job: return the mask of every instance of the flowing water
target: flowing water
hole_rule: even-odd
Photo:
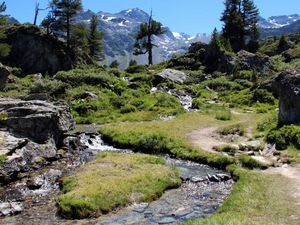
[[[60,193],[59,180],[62,176],[75,174],[76,170],[88,162],[94,159],[97,154],[102,151],[111,151],[135,154],[129,150],[120,150],[104,144],[99,134],[92,132],[89,133],[85,132],[67,137],[65,143],[69,150],[55,161],[51,163],[43,169],[27,175],[20,180],[0,188],[0,204],[10,204],[10,207],[14,207],[20,211],[19,215],[0,217],[0,224],[45,225],[68,224],[115,224],[172,224],[193,218],[197,218],[209,215],[215,212],[229,194],[233,183],[229,176],[222,171],[217,170],[208,166],[183,160],[172,159],[165,155],[168,164],[177,168],[180,170],[183,183],[180,188],[167,191],[162,197],[155,201],[150,203],[140,203],[134,204],[123,209],[95,219],[75,220],[66,220],[58,216],[56,207],[55,198]]]

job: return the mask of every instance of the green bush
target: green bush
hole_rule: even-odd
[[[225,144],[224,145],[218,146],[214,146],[213,149],[220,152],[233,153],[235,153],[238,149],[235,147],[231,145]]]
[[[244,89],[241,85],[236,82],[232,81],[230,81],[225,77],[215,78],[217,79],[208,80],[203,82],[202,85],[204,87],[208,86],[210,88],[216,91],[227,91],[240,90]]]
[[[221,128],[218,131],[218,133],[222,135],[233,135],[238,134],[236,135],[243,136],[245,133],[245,127],[241,124],[236,124],[234,125],[233,125]]]
[[[122,107],[120,111],[122,112],[120,113],[128,113],[137,111],[137,108],[135,106],[128,104],[127,104],[123,107]]]
[[[226,121],[231,120],[232,116],[230,109],[225,109],[217,112],[215,117],[217,120],[221,120]]]
[[[252,97],[253,102],[266,103],[270,104],[274,104],[275,103],[275,99],[271,93],[264,89],[256,89],[253,94],[253,99]]]
[[[127,73],[132,73],[130,74],[139,73],[145,72],[147,71],[145,66],[143,65],[131,65],[133,66],[129,66],[126,70]]]
[[[65,83],[59,81],[46,79],[41,79],[36,81],[30,86],[29,91],[29,93],[33,94],[34,93],[46,93],[52,96],[56,96],[60,95],[65,94],[67,89],[69,86]]]
[[[271,143],[276,144],[276,148],[280,150],[282,150],[286,149],[289,145],[293,145],[298,149],[300,149],[300,126],[294,125],[287,125],[289,126],[284,126],[280,128],[276,128],[269,131],[267,135],[266,140]]]
[[[7,156],[5,155],[0,155],[0,165],[1,167],[6,160],[7,160]]]
[[[0,124],[4,124],[7,120],[8,118],[8,114],[5,112],[0,112]]]
[[[57,73],[54,77],[56,79],[69,84],[73,86],[77,86],[81,84],[96,85],[94,86],[99,85],[103,87],[108,87],[112,80],[111,76],[110,76],[102,69],[92,69],[88,70],[82,69],[73,69],[75,70],[65,71],[61,71]]]

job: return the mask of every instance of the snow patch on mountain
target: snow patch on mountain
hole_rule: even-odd
[[[125,68],[132,59],[136,60],[141,64],[147,64],[147,55],[135,56],[132,54],[135,41],[135,35],[138,31],[141,23],[149,22],[148,21],[150,17],[146,12],[137,8],[132,8],[114,14],[101,11],[97,13],[95,13],[90,10],[86,10],[77,17],[77,21],[89,24],[93,15],[97,16],[99,20],[99,30],[105,33],[103,42],[104,41],[106,61],[108,64],[114,60],[118,60],[122,67]],[[173,32],[167,27],[163,28],[167,31],[162,35],[153,37],[154,44],[158,46],[154,48],[153,61],[157,63],[168,60],[175,54],[183,54],[187,51],[191,43],[198,41],[201,41],[207,43],[210,39],[210,35],[202,34],[198,34],[193,37],[187,34],[178,32]]]
[[[261,17],[259,19],[259,25],[260,27],[265,29],[272,28],[279,28],[283,27],[288,26],[297,21],[300,20],[300,15],[296,14],[292,14],[294,15],[289,15],[273,16],[266,19]]]

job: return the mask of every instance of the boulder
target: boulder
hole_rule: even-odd
[[[6,154],[7,159],[0,165],[0,183],[7,183],[12,181],[18,177],[20,173],[30,172],[40,168],[47,164],[56,157],[56,153],[57,149],[55,143],[53,139],[49,139],[45,144],[40,144],[30,141],[29,141],[18,146],[11,145],[11,148],[6,149],[9,153]],[[13,138],[17,140],[17,137],[8,137],[11,139]],[[5,136],[10,136],[9,134]]]
[[[156,75],[155,76],[155,80],[154,82],[158,84],[159,83],[165,81],[171,81],[182,84],[187,78],[187,77],[186,73],[183,72],[178,70],[170,69],[165,69],[160,73]]]
[[[5,66],[4,65],[0,63],[0,90],[3,90],[6,85],[6,84],[8,80],[8,78],[11,73],[11,69],[9,67]]]
[[[264,146],[263,145],[259,140],[252,140],[254,141],[249,141],[244,143],[240,143],[239,146],[239,150],[249,152],[253,151],[257,151],[262,150]]]
[[[56,144],[58,144],[63,134],[74,128],[74,121],[71,114],[70,109],[68,106],[62,103],[51,103],[43,101],[38,100],[26,101],[18,99],[6,98],[0,98],[0,111],[8,116],[4,122],[6,127],[12,132],[32,140],[39,143],[43,143],[49,139],[49,138],[53,138]]]
[[[242,50],[237,53],[238,59],[238,64],[240,69],[243,70],[251,70],[255,69],[259,71],[261,73],[266,73],[271,67],[272,69],[272,63],[270,57],[251,53],[244,50]]]
[[[300,124],[300,70],[293,71],[287,70],[280,73],[273,81],[273,89],[277,89],[279,94],[279,125]]]
[[[23,207],[21,203],[13,202],[0,202],[0,217],[3,216],[14,215],[19,213],[23,211]]]

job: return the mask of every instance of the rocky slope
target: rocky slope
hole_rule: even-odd
[[[16,25],[18,26],[13,26],[7,29],[7,43],[12,46],[11,49],[10,55],[5,59],[4,64],[14,67],[17,67],[22,69],[23,74],[27,74],[42,73],[54,74],[58,71],[63,70],[67,70],[71,69],[74,64],[76,60],[68,55],[66,47],[62,42],[52,36],[44,34],[36,27],[34,26]]]
[[[259,26],[264,29],[273,28],[279,28],[284,27],[290,25],[295,22],[299,20],[300,20],[300,15],[296,14],[292,14],[294,15],[289,15],[273,16],[266,19],[261,17],[259,19]]]
[[[89,24],[92,16],[97,15],[99,19],[99,29],[105,33],[104,39],[105,53],[107,62],[109,63],[114,60],[118,60],[122,67],[126,67],[131,59],[135,59],[141,64],[147,63],[147,55],[137,57],[132,55],[134,43],[135,42],[134,35],[138,30],[141,23],[147,22],[149,18],[149,14],[137,8],[125,10],[115,14],[104,12],[95,13],[89,10],[84,12],[78,16],[77,21]],[[154,42],[159,48],[154,48],[154,63],[158,63],[167,60],[174,54],[178,54],[186,52],[191,42],[192,43],[198,41],[208,42],[210,38],[209,35],[203,34],[199,34],[194,37],[192,37],[184,33],[173,32],[166,26],[166,34],[154,38]]]
[[[261,28],[261,38],[264,38],[270,36],[276,36],[283,35],[288,33],[297,32],[300,28],[300,15],[296,14],[292,14],[294,15],[273,16],[266,19],[265,19],[261,17],[260,16],[259,25]]]

